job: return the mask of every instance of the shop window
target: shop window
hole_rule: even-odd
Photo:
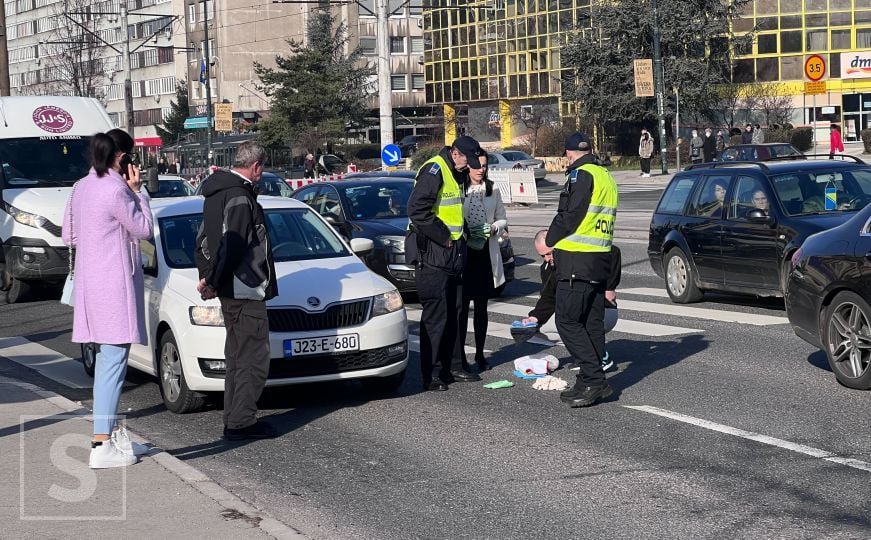
[[[786,31],[780,33],[780,43],[781,53],[790,53],[801,52],[803,51],[802,44],[802,31]]]
[[[856,49],[862,49],[871,48],[871,28],[863,28],[859,29],[856,29]]]
[[[831,30],[831,43],[832,49],[851,49],[851,30],[848,29],[844,30]]]
[[[799,56],[793,56],[789,57],[780,57],[781,80],[785,81],[790,80],[799,80],[803,78],[803,57]]]
[[[763,34],[758,36],[757,48],[758,54],[773,54],[777,53],[777,34]]]
[[[871,22],[871,11],[855,11],[855,24],[865,24]]]
[[[808,31],[806,35],[806,52],[819,51],[823,51],[827,50],[827,31],[823,30],[816,30],[812,31]]]
[[[859,112],[859,94],[843,94],[843,105],[845,113],[852,112]]]
[[[778,58],[760,58],[756,60],[756,81],[763,82],[778,81]]]
[[[830,20],[830,26],[850,26],[852,23],[852,12],[833,12],[829,14]]]

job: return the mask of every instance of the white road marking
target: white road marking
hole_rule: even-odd
[[[736,428],[651,406],[634,406],[622,405],[626,408],[649,413],[696,426],[777,447],[864,471],[871,472],[871,463],[850,458],[845,458],[824,450]]]
[[[669,298],[668,293],[663,289],[644,287],[640,287],[636,288],[618,289],[618,295],[625,294],[645,296],[650,296],[664,298]]]
[[[733,322],[761,326],[788,324],[788,319],[784,317],[757,314],[704,308],[688,307],[680,305],[657,303],[642,302],[618,299],[618,306],[620,310],[637,311],[673,315],[724,322]]]
[[[40,344],[29,341],[25,338],[16,336],[0,338],[0,355],[17,363],[35,370],[44,376],[71,388],[93,388],[93,379],[85,373],[82,363],[59,353]]]
[[[420,352],[420,339],[419,335],[413,334],[410,333],[408,337],[409,343],[409,349],[414,352]],[[468,354],[475,354],[476,351],[474,347],[466,346],[464,351]],[[491,354],[493,351],[485,348],[483,353]]]

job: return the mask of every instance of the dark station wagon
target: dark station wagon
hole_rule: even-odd
[[[844,156],[856,162],[806,159],[792,161],[712,163],[694,165],[675,175],[663,193],[650,225],[648,253],[652,268],[658,276],[664,278],[668,294],[675,303],[686,303],[700,300],[705,290],[764,296],[781,296],[786,286],[792,255],[808,236],[841,224],[871,201],[871,167],[853,156]]]

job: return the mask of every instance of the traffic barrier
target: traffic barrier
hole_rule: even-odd
[[[500,190],[500,194],[504,203],[520,203],[533,204],[538,203],[537,189],[533,171],[528,169],[524,170],[510,169],[492,169],[488,171],[488,176]]]
[[[323,175],[316,178],[294,179],[285,179],[286,184],[293,189],[298,189],[305,186],[326,181],[338,181],[343,180],[344,176],[343,174],[335,174],[331,175]]]

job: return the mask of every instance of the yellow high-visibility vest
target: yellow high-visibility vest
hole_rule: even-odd
[[[425,171],[431,174],[436,174],[440,171],[443,182],[439,192],[437,201],[433,208],[434,214],[448,227],[452,240],[457,240],[462,236],[464,223],[462,188],[454,178],[449,165],[442,157],[437,155],[424,163],[419,172]]]
[[[618,200],[617,186],[613,178],[605,168],[591,163],[587,163],[578,168],[592,175],[593,179],[593,191],[590,205],[584,218],[575,232],[557,242],[554,248],[570,252],[607,252],[611,250]],[[574,169],[569,174],[569,183],[576,177],[579,169]]]

